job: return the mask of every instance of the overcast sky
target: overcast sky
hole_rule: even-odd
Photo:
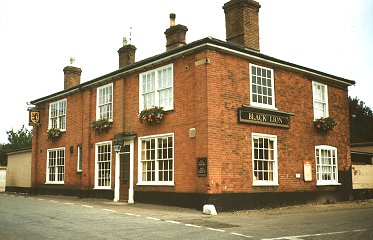
[[[28,123],[27,102],[63,90],[63,68],[68,65],[70,57],[76,57],[76,66],[82,68],[81,82],[85,82],[118,69],[118,50],[122,45],[122,37],[129,37],[132,26],[132,44],[137,47],[136,61],[164,52],[166,43],[164,32],[169,26],[169,13],[176,13],[176,24],[186,25],[189,30],[186,37],[188,43],[208,36],[225,40],[225,28],[223,4],[229,0],[160,0],[156,1],[144,0],[89,0],[0,0],[0,69],[1,83],[0,102],[1,106],[0,131],[0,143],[7,143],[6,130],[17,130]],[[367,0],[280,0],[258,0],[261,5],[260,14],[260,49],[264,54],[341,77],[356,81],[356,86],[349,87],[349,95],[363,100],[369,107],[373,108],[373,0]]]

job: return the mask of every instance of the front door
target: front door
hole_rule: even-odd
[[[126,201],[126,203],[129,199],[130,176],[130,159],[131,155],[130,148],[130,144],[122,146],[122,150],[119,155],[120,162],[119,173],[119,187],[120,185],[119,192],[119,200],[122,201]]]

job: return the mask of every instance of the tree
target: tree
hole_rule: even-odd
[[[23,124],[22,128],[17,131],[15,131],[12,129],[6,132],[8,136],[8,143],[4,144],[0,144],[0,165],[6,165],[7,161],[7,157],[6,152],[19,149],[30,148],[32,145],[32,131],[25,128]]]
[[[357,98],[358,97],[353,98],[349,97],[350,122],[350,134],[352,143],[363,142],[373,142],[373,111],[369,107],[365,105],[365,103]]]

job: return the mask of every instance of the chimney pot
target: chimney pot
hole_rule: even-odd
[[[171,13],[170,16],[170,27],[176,26],[175,25],[176,14],[175,13]]]

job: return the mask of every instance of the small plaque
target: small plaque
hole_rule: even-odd
[[[205,157],[203,158],[197,158],[197,176],[200,177],[206,177],[207,175],[207,158]]]

